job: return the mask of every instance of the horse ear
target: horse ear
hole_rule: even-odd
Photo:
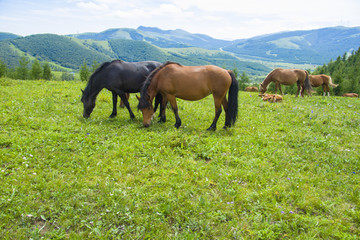
[[[136,98],[140,101],[140,97],[137,95],[136,94]]]

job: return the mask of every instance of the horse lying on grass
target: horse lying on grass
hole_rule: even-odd
[[[280,95],[274,94],[259,94],[260,97],[262,97],[263,101],[274,102],[281,102],[283,99],[284,98]]]
[[[341,96],[346,97],[354,97],[358,98],[359,96],[359,94],[355,93],[345,93]]]
[[[246,87],[245,90],[247,92],[258,92],[258,88],[253,86],[254,87]]]

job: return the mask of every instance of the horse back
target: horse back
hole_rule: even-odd
[[[304,70],[296,69],[275,69],[276,71],[273,75],[273,79],[281,84],[286,85],[291,85],[297,82],[298,81],[305,81],[306,76],[306,72]]]
[[[99,75],[99,77],[104,84],[104,87],[110,90],[117,89],[121,89],[125,92],[132,93],[139,92],[146,78],[157,66],[161,65],[161,63],[153,61],[139,62],[134,62],[114,61],[111,65],[107,66]]]
[[[175,64],[170,64],[161,70],[157,75],[157,84],[159,91],[168,94],[174,95],[177,97],[187,100],[198,100],[203,98],[212,93],[215,94],[226,93],[230,86],[232,81],[228,71],[219,67],[211,65],[201,66],[183,66]]]

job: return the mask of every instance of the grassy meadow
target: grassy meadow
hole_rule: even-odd
[[[111,93],[104,89],[97,98],[97,104],[89,120],[82,117],[81,88],[85,88],[85,83],[77,82],[33,81],[19,81],[2,78],[0,82],[0,233],[2,239],[280,239],[358,239],[360,232],[360,99],[316,96],[302,98],[286,95],[282,103],[263,102],[255,93],[239,92],[239,115],[235,127],[223,131],[224,111],[219,119],[217,132],[206,131],[213,119],[214,111],[212,96],[196,102],[178,101],[180,115],[183,124],[178,130],[173,127],[175,120],[171,110],[167,109],[167,123],[161,124],[155,120],[149,128],[143,128],[141,112],[136,110],[137,100],[133,94],[129,99],[136,117],[132,122],[126,109],[119,109],[117,118],[108,119],[112,109]]]

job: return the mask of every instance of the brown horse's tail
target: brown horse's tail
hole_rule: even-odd
[[[235,124],[237,118],[238,112],[238,93],[239,89],[238,82],[233,72],[229,70],[229,75],[231,76],[232,82],[229,89],[228,96],[228,109],[226,115],[226,120],[225,125],[226,127],[230,127]]]
[[[313,90],[311,86],[310,80],[309,79],[309,75],[307,71],[305,70],[306,75],[305,82],[305,88],[310,96],[311,96],[311,93]]]
[[[332,79],[330,75],[329,78],[329,85],[334,88],[335,87],[339,86],[337,85],[339,84],[334,84],[332,81]]]

